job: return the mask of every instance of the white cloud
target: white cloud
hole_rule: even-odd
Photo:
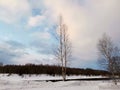
[[[23,55],[26,54],[24,47],[23,45],[23,47],[21,46],[22,44],[15,41],[2,41],[4,42],[0,42],[0,57],[1,57],[0,61],[4,63],[4,64],[8,64],[9,63],[10,64],[15,62],[11,61],[15,58],[18,58]],[[16,45],[15,46],[15,44],[16,44]],[[20,46],[20,47],[19,48],[19,46]]]
[[[54,61],[53,59],[53,55],[40,54],[36,53],[28,53],[30,54],[25,54],[18,58],[19,57],[14,58],[12,61],[16,64],[25,64],[29,63],[38,64],[48,64],[52,65],[56,63],[55,59]]]
[[[51,54],[37,53],[35,50],[35,49],[24,47],[26,46],[20,46],[23,44],[16,42],[18,41],[2,41],[4,42],[0,42],[0,58],[1,56],[0,62],[3,62],[5,64],[25,64],[29,63],[38,64],[50,64],[52,65],[57,63],[57,61],[53,59],[55,57]]]
[[[76,63],[78,64],[80,62],[86,62],[89,60],[93,60],[97,59],[97,54],[96,47],[97,41],[105,31],[107,33],[116,41],[118,41],[120,42],[119,38],[120,38],[120,12],[120,4],[119,6],[120,0],[43,0],[42,3],[45,5],[41,5],[41,4],[41,0],[39,2],[33,1],[31,1],[35,3],[33,5],[29,6],[28,0],[0,0],[0,20],[10,23],[10,22],[14,22],[21,19],[24,16],[29,16],[28,25],[29,26],[34,27],[43,25],[48,28],[52,28],[50,27],[59,20],[58,19],[59,14],[62,14],[64,19],[64,22],[67,24],[69,31],[70,38],[72,42],[73,46],[73,56],[74,56],[79,59]],[[33,38],[37,37],[37,38],[41,39],[42,38],[43,40],[48,39],[51,37],[49,33],[48,32],[49,30],[47,29],[46,31],[38,33],[38,32],[32,34]],[[34,61],[33,59],[37,57],[37,59],[41,57],[38,57],[38,55],[32,55],[31,53],[29,57],[29,55],[25,55],[21,57],[19,61],[22,63],[23,62],[22,59],[24,60],[26,59],[27,60],[26,63],[31,57],[31,60],[29,61],[33,62]],[[30,9],[32,8],[36,8],[43,9],[42,13],[43,14],[34,16],[30,15]]]
[[[120,24],[120,4],[119,6],[120,0],[86,0],[83,2],[81,2],[77,0],[73,1],[75,0],[44,0],[45,6],[49,8],[47,9],[51,11],[54,13],[49,13],[49,14],[54,16],[55,18],[59,16],[59,14],[62,14],[65,22],[68,26],[70,38],[72,42],[73,46],[73,52],[74,56],[83,61],[79,61],[82,62],[89,60],[93,60],[97,59],[97,54],[96,47],[97,41],[105,31],[107,33],[115,40],[119,40],[120,27],[119,22]],[[85,3],[82,5],[75,2],[77,1],[81,3]]]
[[[30,15],[30,7],[28,1],[29,0],[0,0],[0,20],[1,20],[8,23],[12,23],[17,21],[26,16]]]
[[[43,20],[44,22],[45,16],[39,15],[35,16],[31,16],[28,21],[28,26],[35,27],[36,26],[40,26],[38,25],[42,24]]]
[[[51,38],[51,34],[49,32],[45,31],[43,32],[36,32],[31,34],[31,36],[40,40],[49,40]]]

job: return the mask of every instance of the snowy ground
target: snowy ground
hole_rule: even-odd
[[[13,75],[9,76],[6,74],[0,74],[0,90],[120,90],[120,84],[119,82],[117,86],[116,86],[111,83],[112,82],[104,81],[70,81],[62,82],[64,81],[54,82],[38,81],[35,80],[44,80],[48,79],[46,80],[55,79],[61,79],[61,77],[57,76],[56,77],[44,75],[37,75],[39,76],[34,75],[30,76],[28,75],[24,75],[24,77],[21,77],[17,75]],[[82,76],[70,76],[68,77],[66,78],[88,78],[90,77]]]

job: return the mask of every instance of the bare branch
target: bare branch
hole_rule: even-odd
[[[70,58],[71,54],[71,44],[69,40],[69,36],[67,30],[68,32],[67,25],[63,23],[63,19],[61,15],[60,17],[60,21],[58,27],[58,31],[59,29],[58,34],[57,36],[56,34],[59,45],[58,43],[57,46],[58,44],[57,49],[56,47],[54,53],[55,51],[55,56],[60,62],[61,60],[62,72],[63,80],[67,79],[66,78],[66,70],[67,64]]]

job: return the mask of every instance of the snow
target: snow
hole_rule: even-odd
[[[15,74],[14,74],[10,76],[7,75],[9,74],[0,74],[0,90],[120,90],[120,83],[117,84],[119,85],[114,85],[113,83],[106,81],[70,81],[62,82],[64,81],[54,82],[49,82],[51,81],[47,82],[45,81],[44,80],[48,79],[46,80],[57,79],[61,79],[61,77],[59,76],[55,76],[55,77],[47,75],[34,75],[28,76],[30,75],[24,75],[24,77],[19,76]],[[66,77],[71,79],[74,78],[74,79],[79,78],[92,78],[93,76],[90,77],[86,76],[68,76]],[[97,78],[98,77],[98,78],[102,76],[98,76],[94,78]],[[38,81],[41,80],[42,80],[44,81]]]
[[[0,74],[0,79],[4,80],[58,80],[63,78],[60,76],[53,76],[47,75],[41,74],[43,75],[33,75],[35,74],[31,75],[26,75],[20,76],[16,74],[13,74],[9,76],[9,74]],[[101,78],[101,76],[91,76],[93,77],[87,76],[83,76],[77,75],[79,76],[68,76],[65,78],[70,79],[74,79],[87,78]],[[16,79],[16,78],[17,78],[18,79]]]

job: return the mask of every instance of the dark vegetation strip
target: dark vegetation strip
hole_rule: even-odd
[[[61,75],[61,67],[59,66],[52,65],[54,66],[46,65],[37,65],[31,64],[27,64],[25,65],[6,65],[0,66],[0,73],[1,73],[5,74],[3,73],[16,74],[22,75],[25,74],[37,74],[35,75],[40,74],[46,74],[54,76],[57,75]],[[84,75],[91,76],[91,75],[95,76],[99,75],[106,76],[110,75],[110,73],[106,71],[100,70],[95,70],[87,68],[88,69],[73,68],[67,68],[67,73],[68,77],[70,75]]]

